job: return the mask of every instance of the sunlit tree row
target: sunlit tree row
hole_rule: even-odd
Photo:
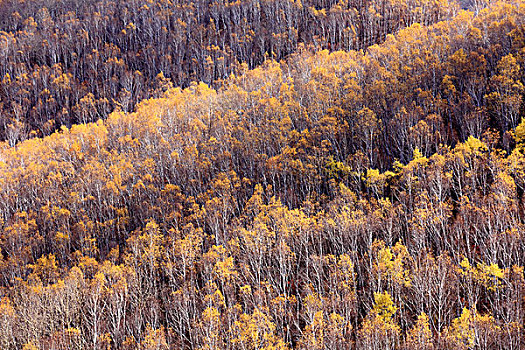
[[[378,0],[371,1],[271,0],[214,1],[206,0],[179,1],[159,0],[124,1],[102,0],[77,1],[61,0],[32,0],[23,2],[6,0],[0,2],[0,139],[15,142],[37,135],[46,135],[65,125],[97,121],[116,108],[132,112],[137,101],[157,95],[170,85],[187,86],[193,81],[202,81],[219,86],[221,80],[238,71],[240,62],[252,68],[269,58],[280,60],[296,50],[302,44],[318,49],[360,49],[384,40],[387,35],[416,22],[429,24],[449,17],[457,11],[457,2],[420,0],[400,1]]]

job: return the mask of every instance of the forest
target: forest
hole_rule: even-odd
[[[314,49],[362,49],[385,40],[387,35],[413,23],[430,24],[452,16],[460,6],[447,0],[409,0],[401,1],[379,0],[297,0],[89,0],[25,0],[1,0],[0,5],[0,139],[10,139],[12,144],[30,137],[48,135],[62,127],[105,119],[116,107],[129,113],[143,98],[158,97],[167,83],[187,88],[193,81],[201,81],[219,88],[221,81],[244,70],[244,64],[253,69],[267,59],[281,60],[304,44]]]
[[[283,350],[299,349],[436,350],[525,350],[525,0],[500,0],[459,3],[421,0],[320,1],[278,0],[199,1],[137,0],[129,1],[1,0],[0,5],[0,116],[4,122],[0,144],[0,349]]]

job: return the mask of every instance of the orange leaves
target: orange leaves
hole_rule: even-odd
[[[32,271],[32,275],[28,278],[35,279],[37,283],[41,282],[45,285],[52,283],[57,279],[60,274],[57,264],[55,256],[51,254],[47,256],[43,256],[37,260],[36,264],[29,264],[28,266]]]
[[[233,283],[236,278],[238,274],[235,267],[233,257],[228,255],[226,249],[222,246],[213,246],[208,253],[204,254],[204,259],[210,263],[212,268],[212,272],[218,279],[221,283],[228,284]]]

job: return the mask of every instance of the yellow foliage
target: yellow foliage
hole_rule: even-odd
[[[140,345],[140,350],[165,350],[169,349],[168,344],[166,340],[164,328],[154,329],[148,326],[146,329],[144,338]]]
[[[376,316],[382,319],[383,321],[388,322],[390,321],[397,310],[390,296],[387,292],[382,293],[374,293],[374,299],[375,301],[373,309],[371,311],[371,315]]]
[[[391,248],[390,247],[386,247],[384,241],[375,241],[373,245],[373,250],[375,253],[375,261],[373,267],[374,274],[377,276],[378,281],[385,280],[400,286],[410,287],[411,282],[409,264],[411,259],[405,246],[400,243],[402,242],[397,242],[395,246]]]
[[[43,256],[37,260],[38,261],[34,264],[27,265],[33,270],[32,275],[39,278],[43,283],[50,283],[56,280],[59,275],[59,271],[55,257],[52,253],[47,256]]]
[[[387,292],[383,293],[374,293],[374,297],[375,301],[374,306],[363,322],[361,328],[358,333],[358,344],[363,347],[379,346],[386,349],[394,348],[398,340],[400,333],[400,328],[394,321],[393,316],[397,310],[389,294]]]
[[[255,309],[251,315],[245,313],[240,315],[239,320],[235,321],[232,330],[232,343],[242,349],[281,350],[289,349],[288,348],[284,341],[275,335],[275,325],[268,316],[263,313],[260,309]]]
[[[452,321],[452,325],[446,330],[446,336],[451,346],[453,346],[457,349],[469,349],[473,348],[475,344],[482,344],[486,346],[495,341],[497,335],[501,330],[499,326],[497,326],[493,317],[489,315],[480,315],[476,310],[472,311],[466,308],[464,308],[460,316]]]
[[[434,349],[433,341],[433,337],[432,333],[430,329],[429,320],[428,316],[424,312],[420,315],[419,315],[415,325],[407,332],[406,343],[408,348],[416,350],[430,350]]]
[[[7,297],[3,297],[0,301],[0,317],[14,317],[15,315],[15,310],[10,299]]]
[[[516,127],[514,135],[516,141],[519,146],[523,148],[524,146],[525,148],[525,119],[522,119],[520,124]]]
[[[29,343],[24,344],[22,350],[39,350],[39,349],[36,345],[35,346],[33,342],[29,342]]]
[[[214,245],[209,251],[209,252],[205,254],[205,258],[212,264],[213,268],[213,273],[218,277],[221,282],[226,283],[230,283],[238,276],[238,272],[236,270],[233,258],[232,256],[228,256],[229,253],[223,245],[217,246]]]
[[[203,312],[201,316],[201,320],[198,325],[203,338],[203,346],[198,349],[205,350],[216,350],[221,349],[222,338],[220,333],[221,329],[221,319],[220,321],[221,314],[216,308],[212,307],[207,307]]]
[[[507,272],[507,269],[501,269],[498,265],[493,263],[489,265],[484,263],[478,263],[476,267],[472,266],[465,257],[460,263],[460,267],[459,272],[464,276],[471,278],[484,287],[493,292],[503,287],[502,282]]]

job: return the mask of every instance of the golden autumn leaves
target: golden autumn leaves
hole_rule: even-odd
[[[464,11],[452,20],[429,27],[415,25],[364,52],[303,52],[282,63],[268,60],[263,66],[229,78],[219,90],[198,82],[185,89],[169,87],[155,99],[142,101],[135,112],[114,111],[106,120],[71,126],[42,139],[35,138],[0,148],[0,348],[89,349],[349,349],[508,349],[523,343],[524,314],[523,192],[525,188],[524,126],[517,104],[523,91],[523,50],[519,33],[523,24],[523,6],[497,2],[477,15]],[[92,114],[93,101],[87,97],[81,110]],[[66,77],[55,81],[66,89]]]
[[[36,135],[48,135],[63,125],[92,122],[106,117],[116,108],[129,112],[143,99],[160,96],[171,86],[188,86],[195,80],[218,86],[232,74],[239,74],[247,67],[253,68],[270,58],[280,60],[304,47],[337,50],[364,49],[372,44],[384,41],[385,36],[415,22],[429,24],[451,17],[458,8],[457,2],[420,0],[402,1],[373,1],[367,4],[345,0],[325,2],[317,0],[227,1],[209,1],[195,0],[182,3],[167,1],[126,2],[118,5],[110,0],[72,5],[64,3],[60,5],[28,3],[23,6],[9,2],[0,3],[0,82],[2,101],[0,105],[0,138],[13,144]]]

